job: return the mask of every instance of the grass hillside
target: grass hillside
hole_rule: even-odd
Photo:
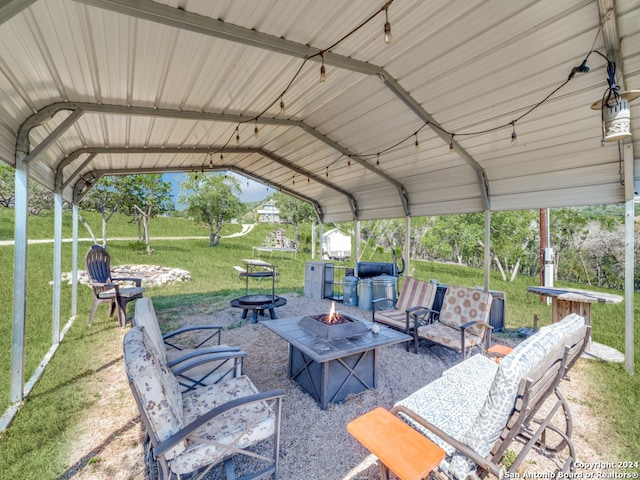
[[[83,367],[101,342],[113,341],[117,322],[98,322],[89,330],[86,325],[92,300],[88,287],[79,286],[78,317],[38,385],[9,430],[0,440],[0,457],[35,472],[50,472],[39,478],[56,478],[61,468],[52,457],[58,445],[68,439],[71,428],[86,406],[96,400],[76,388],[76,380],[92,373]],[[261,245],[267,234],[276,228],[272,225],[257,225],[248,235],[223,239],[218,247],[209,248],[207,239],[157,240],[153,238],[184,236],[208,236],[208,230],[184,218],[156,218],[149,223],[154,253],[152,257],[132,248],[128,240],[110,240],[109,247],[113,264],[150,264],[187,269],[193,278],[190,282],[146,290],[146,295],[154,298],[154,305],[163,318],[179,318],[183,310],[210,313],[228,305],[229,300],[244,292],[244,282],[239,281],[233,265],[243,265],[243,259],[252,257],[251,247]],[[621,364],[589,363],[588,368],[597,402],[591,406],[616,429],[623,443],[620,459],[640,458],[640,342],[636,341],[635,362],[636,376],[630,378]],[[27,378],[32,374],[51,344],[52,266],[53,244],[33,244],[28,248],[27,342],[26,346]],[[537,284],[537,278],[518,276],[513,283],[503,282],[497,273],[491,273],[491,289],[505,292],[506,304],[505,326],[509,329],[533,325],[533,315],[538,316],[542,325],[550,322],[551,309],[536,296],[527,294],[526,287]],[[0,269],[7,277],[0,284],[0,379],[0,411],[9,406],[9,397],[13,284],[13,246],[0,246]],[[293,261],[275,254],[270,260],[277,265],[280,275],[276,287],[277,292],[303,292],[305,262],[309,260],[311,231],[309,226],[301,228],[301,250]],[[479,287],[483,282],[483,270],[430,262],[414,261],[408,274],[423,279],[436,279],[442,283]],[[624,305],[594,305],[592,311],[594,340],[624,351]],[[29,238],[53,238],[53,214],[29,218]],[[137,226],[117,214],[108,226],[109,237],[137,237]],[[0,240],[13,239],[13,210],[0,209]],[[71,286],[64,284],[62,288],[62,324],[69,317]],[[391,253],[368,248],[366,261],[391,261]],[[71,243],[63,243],[62,270],[71,271]],[[100,238],[100,217],[96,214],[82,213]],[[270,282],[252,280],[251,293],[270,291]],[[71,213],[65,211],[63,237],[71,237]],[[241,225],[224,225],[222,235],[229,235],[241,231]],[[83,257],[91,243],[81,242],[79,264],[83,269]],[[635,295],[635,318],[640,318],[640,294]],[[107,317],[107,306],[99,306],[97,317]],[[293,238],[293,226],[283,225],[287,236]],[[635,338],[640,338],[640,321],[635,326]],[[89,237],[81,225],[79,237]],[[563,284],[579,288],[584,286]]]

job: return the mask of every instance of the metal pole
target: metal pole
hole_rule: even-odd
[[[355,267],[354,271],[356,278],[358,275],[358,263],[360,256],[360,233],[361,227],[359,219],[355,219],[355,224]]]
[[[62,212],[63,202],[61,190],[57,190],[54,195],[54,248],[53,257],[53,295],[52,318],[52,344],[55,345],[60,342],[60,326],[61,292],[61,272],[62,242]]]
[[[625,216],[625,318],[625,367],[630,375],[634,375],[634,271],[634,216],[635,204],[633,199],[626,201]]]
[[[625,367],[630,375],[634,375],[634,257],[635,236],[634,214],[635,207],[634,202],[635,195],[634,182],[636,175],[640,175],[640,172],[634,172],[634,162],[633,143],[629,142],[623,145],[623,153],[625,189],[625,288]]]
[[[78,281],[78,232],[79,208],[77,203],[73,203],[72,210],[72,291],[71,312],[71,316],[74,317],[77,315],[77,303]]]
[[[21,401],[23,397],[25,372],[25,343],[26,309],[27,279],[28,209],[28,197],[29,167],[22,161],[26,155],[21,152],[16,152],[15,183],[15,215],[14,238],[15,242],[14,251],[14,287],[13,310],[12,353],[12,360],[10,402],[15,403]]]
[[[484,290],[489,292],[490,288],[490,275],[491,253],[490,254],[491,246],[491,235],[490,231],[491,223],[491,214],[490,210],[485,210],[485,220],[484,227],[485,231],[484,246]]]
[[[411,217],[406,215],[405,220],[405,230],[406,228],[405,237],[405,242],[403,255],[405,262],[405,276],[411,276],[410,260],[411,236]]]

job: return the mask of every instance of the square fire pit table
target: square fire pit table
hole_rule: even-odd
[[[297,382],[301,388],[312,396],[324,411],[329,403],[340,403],[350,394],[376,388],[376,375],[377,349],[384,346],[413,340],[410,336],[379,324],[379,333],[375,334],[370,331],[371,322],[360,319],[352,319],[363,323],[367,328],[365,333],[359,333],[355,336],[341,339],[324,338],[306,329],[300,323],[304,317],[293,317],[262,322],[264,326],[289,343],[289,377]]]

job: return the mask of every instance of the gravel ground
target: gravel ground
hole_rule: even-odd
[[[241,310],[227,307],[211,316],[183,316],[181,324],[218,324],[227,327],[223,332],[223,342],[241,347],[248,355],[245,361],[245,372],[261,391],[280,389],[284,390],[279,480],[376,480],[380,478],[375,460],[346,430],[346,425],[355,418],[378,406],[387,408],[440,376],[443,371],[459,361],[458,355],[442,347],[421,348],[418,355],[407,352],[401,344],[379,349],[377,388],[354,395],[345,402],[329,406],[327,410],[321,410],[314,399],[287,377],[288,344],[260,324],[252,324],[246,320],[239,328]],[[69,459],[70,468],[61,478],[104,480],[127,479],[144,480],[142,430],[133,399],[130,394],[122,366],[121,343],[104,352],[104,367],[97,369],[91,382],[102,399],[86,411],[84,423],[78,426],[77,442]],[[583,359],[573,369],[571,382],[562,382],[563,393],[570,403],[574,421],[573,440],[579,461],[612,462],[609,426],[598,420],[589,406],[593,399],[582,367]],[[278,318],[325,313],[329,311],[330,301],[308,299],[295,294],[286,294],[288,304],[276,310]],[[555,459],[536,454],[530,454],[520,472],[553,472]],[[337,311],[369,319],[372,313],[339,304]],[[222,468],[218,466],[207,475],[207,480],[225,479]],[[255,466],[241,458],[237,463],[239,471],[245,472]]]
[[[326,411],[321,410],[313,398],[287,377],[288,343],[260,324],[252,324],[245,321],[242,327],[226,330],[223,334],[223,342],[239,346],[249,354],[245,361],[245,372],[261,391],[280,389],[284,391],[281,443],[280,478],[294,480],[349,480],[380,479],[375,459],[346,431],[346,425],[352,420],[378,406],[390,408],[397,402],[440,376],[442,371],[459,362],[459,356],[450,350],[442,347],[421,348],[419,356],[407,351],[401,343],[379,349],[377,388],[352,395],[346,402],[330,405]],[[314,300],[291,294],[286,296],[288,304],[276,310],[278,318],[324,313],[329,312],[330,300]],[[521,471],[549,472],[553,470],[553,459],[531,454]],[[223,325],[237,324],[241,310],[228,309],[215,316],[215,323]],[[593,462],[601,453],[585,444],[578,431],[575,439],[577,451]],[[338,311],[368,319],[372,313],[338,303]],[[222,468],[216,468],[206,477],[210,480],[224,479]],[[188,319],[188,323],[212,322],[210,318],[195,317]],[[574,382],[564,382],[569,391],[564,393],[571,399]],[[238,466],[242,470],[242,460]]]

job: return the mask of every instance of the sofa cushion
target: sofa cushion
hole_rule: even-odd
[[[142,298],[137,301],[135,306],[134,321],[136,325],[144,327],[149,339],[159,355],[166,363],[167,359],[166,354],[166,349],[153,304],[151,298]]]
[[[434,425],[450,434],[454,438],[459,440],[473,423],[483,405],[497,370],[498,366],[495,362],[484,362],[481,356],[475,356],[461,363],[464,367],[457,366],[446,371],[441,378],[434,381],[397,403],[413,411]],[[454,452],[453,447],[424,428],[405,418],[406,421],[427,436],[446,451],[449,456]]]
[[[459,329],[461,325],[474,321],[484,323],[488,323],[489,316],[492,299],[491,294],[487,291],[457,286],[449,286],[445,295],[439,318],[440,322],[450,327]],[[471,334],[479,335],[483,332],[480,327],[470,327],[468,330]]]
[[[255,402],[228,411],[202,426],[191,435],[192,442],[189,447],[171,461],[171,470],[177,474],[185,474],[219,461],[234,451],[228,447],[245,448],[269,437],[275,433],[275,413],[265,402]],[[233,379],[186,393],[183,397],[185,423],[187,424],[197,419],[214,408],[234,399],[258,393],[257,389],[248,377],[240,376]]]
[[[438,322],[418,327],[417,332],[418,336],[460,352],[462,348],[461,337],[461,330]],[[482,342],[483,336],[471,331],[474,327],[465,330],[465,349],[478,345]]]
[[[404,313],[408,309],[413,307],[420,306],[427,308],[431,308],[436,294],[437,287],[434,283],[424,281],[411,277],[407,277],[404,281],[396,306],[396,309]]]
[[[584,325],[584,318],[572,313],[560,322],[542,328],[537,333],[521,343],[510,353],[501,360],[485,401],[475,420],[468,430],[462,437],[462,441],[482,456],[487,456],[497,441],[505,426],[513,410],[520,381],[543,360],[545,356],[571,332],[575,331]],[[450,472],[459,478],[463,479],[469,471],[475,468],[475,464],[461,454],[456,454],[450,461]]]
[[[400,330],[405,331],[406,327],[406,315],[405,311],[390,309],[376,312],[375,317],[375,321],[376,321]]]
[[[145,411],[153,432],[160,442],[181,430],[184,425],[182,416],[183,404],[179,386],[175,377],[170,371],[165,362],[160,360],[151,344],[149,337],[145,334],[144,327],[137,326],[131,329],[124,337],[123,346],[125,369],[140,399],[141,406]],[[179,444],[166,453],[166,459],[172,458],[186,448],[186,444]]]

